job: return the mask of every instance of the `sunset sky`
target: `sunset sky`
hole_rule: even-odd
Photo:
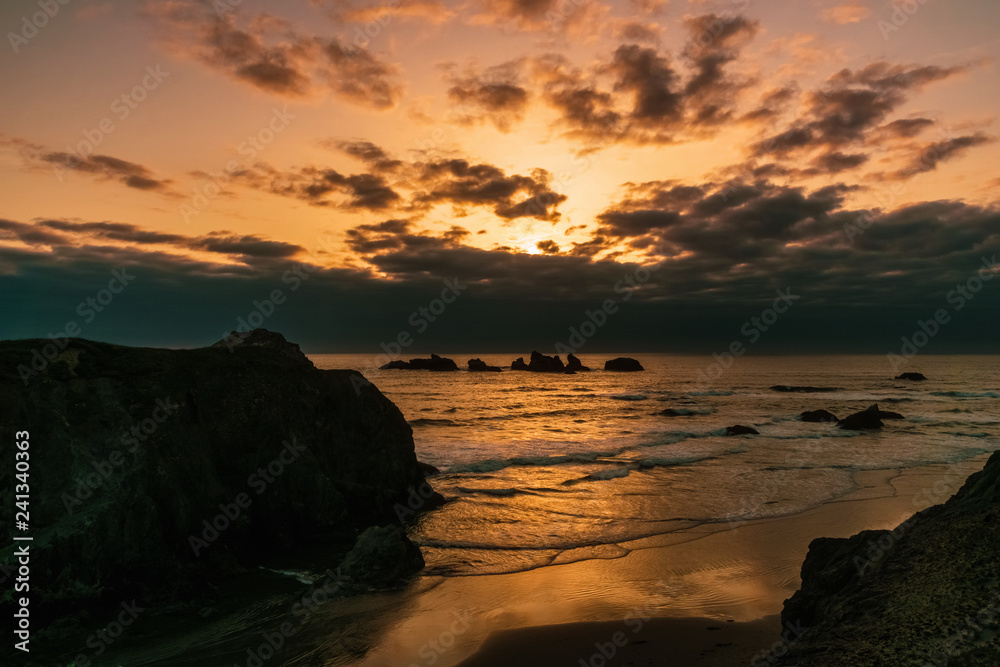
[[[581,350],[713,351],[741,338],[741,324],[770,305],[779,287],[801,297],[760,341],[759,351],[892,351],[940,308],[953,316],[926,352],[989,351],[996,337],[1000,282],[987,281],[959,309],[953,293],[1000,252],[999,4],[992,0],[886,2],[879,0],[368,0],[87,2],[39,2],[15,0],[0,6],[4,43],[0,52],[0,338],[43,337],[77,321],[85,338],[144,345],[204,345],[218,340],[278,288],[286,298],[262,324],[315,351],[373,352],[405,330],[415,334],[412,351],[548,350],[610,297],[621,307]],[[432,302],[455,278],[469,286],[425,331],[415,332],[409,314]],[[99,292],[122,266],[137,276],[93,317],[78,305]],[[632,291],[620,287],[641,266],[657,268]]]

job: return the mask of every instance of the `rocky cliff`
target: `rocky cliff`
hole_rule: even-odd
[[[770,664],[789,666],[879,665],[952,667],[991,666],[1000,665],[1000,644],[997,639],[1000,620],[1000,452],[994,453],[982,471],[971,476],[959,491],[945,503],[916,514],[892,531],[865,531],[846,539],[821,538],[812,542],[802,568],[802,587],[786,603],[781,617],[786,628],[808,628],[799,639],[788,635],[789,644],[776,652]]]
[[[359,373],[348,370],[318,370],[297,348],[277,334],[260,331],[231,337],[210,348],[183,350],[131,348],[77,339],[0,342],[0,457],[5,475],[0,498],[0,522],[6,527],[1,560],[10,564],[15,506],[13,476],[16,430],[30,433],[30,523],[31,547],[32,610],[40,621],[103,601],[183,599],[226,576],[294,556],[299,564],[312,553],[317,571],[338,565],[329,554],[343,554],[367,527],[394,524],[438,502],[415,457],[412,432],[399,410]]]

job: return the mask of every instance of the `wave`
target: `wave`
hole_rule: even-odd
[[[770,387],[771,390],[784,393],[827,393],[839,391],[839,388],[831,387],[799,386],[779,385],[775,385]]]
[[[597,471],[577,479],[568,480],[562,483],[564,486],[568,486],[590,481],[604,481],[626,477],[631,474],[632,469],[628,467],[623,467]]]
[[[730,396],[734,394],[734,391],[722,390],[707,390],[709,391],[689,392],[688,395],[693,396]]]
[[[631,401],[646,400],[649,398],[643,394],[610,394],[605,397],[616,400]]]
[[[676,416],[683,416],[706,415],[711,414],[715,411],[708,409],[701,409],[703,410],[684,408],[668,408],[654,413],[652,414],[671,417]]]
[[[519,495],[539,495],[531,491],[523,489],[509,488],[478,488],[456,487],[456,491],[467,494],[479,494],[500,497],[511,497]]]
[[[443,426],[460,426],[461,424],[450,419],[420,418],[408,421],[411,426],[428,426],[432,425]]]
[[[946,391],[944,392],[932,392],[931,395],[940,397],[961,398],[1000,398],[1000,393],[989,391],[983,392]]]

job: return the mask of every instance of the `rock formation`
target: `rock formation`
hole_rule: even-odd
[[[488,365],[480,359],[471,359],[467,362],[469,372],[502,372],[501,368],[497,366],[492,366]]]
[[[605,362],[604,371],[630,372],[635,372],[644,370],[640,362],[632,358],[620,357]]]
[[[524,370],[534,372],[557,373],[565,373],[567,368],[559,356],[546,356],[534,350],[531,354],[529,363],[525,363],[523,357],[520,357],[511,363],[511,370]],[[582,366],[581,368],[576,370],[583,370]]]
[[[385,370],[389,369],[408,370],[452,371],[457,371],[459,366],[451,359],[441,357],[433,353],[430,358],[417,358],[407,361],[393,360],[379,368]]]
[[[971,475],[959,491],[945,503],[919,512],[892,530],[865,531],[845,539],[819,538],[812,542],[802,567],[800,589],[783,605],[782,622],[806,629],[801,638],[784,647],[783,655],[772,662],[783,667],[813,667],[902,665],[964,667],[996,665],[999,657],[998,626],[1000,617],[1000,455],[998,451],[992,455],[982,471]]]
[[[808,411],[801,413],[800,418],[802,422],[836,422],[840,420],[836,415],[826,410],[816,410],[814,411]]]
[[[440,503],[415,456],[411,430],[397,408],[355,370],[319,370],[279,334],[259,330],[206,348],[183,350],[133,348],[70,338],[56,357],[26,381],[20,377],[49,339],[0,342],[0,424],[31,433],[31,571],[43,585],[32,587],[32,618],[37,622],[136,597],[150,603],[191,600],[230,574],[252,571],[265,559],[271,564],[305,553],[344,553],[369,526],[390,525]],[[12,527],[14,516],[13,484],[0,489],[0,523]],[[396,577],[419,566],[411,548],[403,562],[384,564]],[[14,462],[13,438],[0,440],[0,460]],[[404,536],[389,549],[368,549],[366,553],[404,553]],[[12,543],[7,534],[0,557],[10,563]],[[338,564],[325,558],[318,571]],[[364,571],[351,575],[363,581]]]
[[[587,371],[591,370],[588,366],[583,366],[581,361],[571,352],[567,357],[566,370],[571,372],[582,371]]]
[[[923,374],[915,372],[905,372],[895,377],[895,379],[899,380],[922,381],[928,380]]]
[[[874,404],[863,411],[852,414],[838,422],[839,428],[850,430],[866,430],[881,429],[884,425],[881,421],[881,412],[876,404]]]
[[[726,436],[731,436],[751,434],[759,434],[759,431],[751,427],[743,425],[734,425],[726,428]]]

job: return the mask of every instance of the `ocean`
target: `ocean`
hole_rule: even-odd
[[[428,566],[404,588],[341,599],[316,596],[324,573],[277,564],[271,571],[316,584],[303,593],[234,582],[226,605],[193,626],[169,624],[100,664],[268,667],[285,664],[300,667],[453,667],[473,653],[491,632],[507,628],[586,621],[626,621],[655,616],[745,621],[772,616],[799,586],[799,571],[810,541],[819,536],[845,536],[867,528],[892,528],[920,509],[945,501],[997,446],[1000,428],[1000,356],[919,356],[903,370],[923,372],[926,382],[900,381],[884,356],[765,356],[737,358],[727,369],[712,368],[712,357],[653,354],[580,354],[583,364],[602,369],[604,360],[618,356],[636,357],[647,370],[636,373],[593,371],[570,375],[379,370],[372,355],[312,355],[316,367],[358,369],[396,404],[412,426],[417,458],[440,469],[429,481],[449,502],[407,526],[410,538],[420,546]],[[841,418],[875,403],[905,418],[886,421],[884,430],[860,433],[797,419],[804,410],[827,409]],[[450,355],[463,369],[471,355],[504,367],[523,353]],[[725,427],[738,424],[755,427],[760,435],[725,436]],[[829,390],[811,393],[774,391],[774,385],[807,386]],[[293,622],[295,632],[275,648],[276,629]],[[315,602],[304,619],[297,613],[308,596]]]
[[[964,461],[995,449],[1000,430],[1000,357],[923,355],[895,373],[884,356],[778,356],[737,358],[728,369],[714,368],[712,357],[653,354],[583,354],[580,361],[596,370],[616,355],[636,357],[647,370],[635,373],[593,371],[567,375],[509,371],[489,373],[377,370],[370,355],[309,355],[319,368],[357,368],[398,406],[413,428],[417,457],[443,471],[431,484],[452,502],[428,516],[411,532],[429,564],[424,576],[458,576],[509,573],[586,559],[622,557],[629,552],[629,543],[697,524],[723,524],[799,513],[856,491],[855,473]],[[905,416],[878,432],[844,431],[829,423],[805,423],[797,418],[805,410],[827,409],[841,418],[874,404]],[[507,367],[518,354],[477,355],[489,364]],[[755,427],[760,435],[725,436],[725,427],[738,424]],[[809,393],[774,391],[774,385],[801,386],[831,390]],[[922,372],[929,380],[917,382],[892,379],[903,370]],[[470,355],[446,355],[464,368]]]

